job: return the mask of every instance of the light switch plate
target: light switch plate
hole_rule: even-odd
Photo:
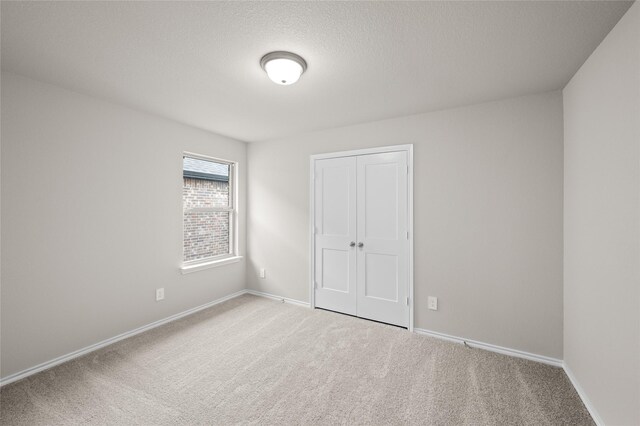
[[[164,294],[164,288],[160,288],[156,289],[156,301],[160,301],[164,299],[165,295]]]

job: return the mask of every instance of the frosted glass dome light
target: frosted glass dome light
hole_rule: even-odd
[[[306,61],[301,57],[293,53],[281,51],[269,53],[262,57],[260,63],[262,67],[273,82],[280,85],[289,85],[297,82],[300,77],[307,67]]]

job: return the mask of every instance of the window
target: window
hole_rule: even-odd
[[[236,234],[234,229],[236,220],[235,201],[234,163],[192,154],[184,154],[183,162],[183,268],[232,257],[236,255],[235,250],[234,238]]]

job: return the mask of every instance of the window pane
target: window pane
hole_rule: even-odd
[[[230,221],[230,212],[192,211],[184,211],[184,261],[188,261],[201,259],[230,253],[229,237]]]
[[[232,204],[230,186],[230,165],[217,162],[185,157],[183,159],[183,171],[184,185],[183,189],[184,209],[199,208],[222,207],[230,207]]]
[[[183,208],[184,242],[183,249],[185,262],[213,257],[231,253],[230,242],[232,213],[220,211],[211,211],[212,208],[233,208],[231,197],[233,193],[231,177],[232,171],[230,164],[187,157],[183,157]]]

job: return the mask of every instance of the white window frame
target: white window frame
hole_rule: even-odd
[[[183,161],[184,157],[219,163],[229,165],[229,194],[231,198],[231,202],[229,206],[225,207],[208,207],[193,209],[191,210],[218,212],[229,212],[229,252],[224,254],[198,259],[188,261],[184,261],[184,197],[182,201],[183,205],[183,210],[182,222],[183,226],[182,239],[182,259],[181,270],[183,274],[213,267],[220,266],[240,261],[242,257],[238,255],[237,235],[238,233],[238,223],[237,202],[238,196],[237,173],[237,162],[190,152],[183,152],[181,159],[181,175],[183,179]]]

